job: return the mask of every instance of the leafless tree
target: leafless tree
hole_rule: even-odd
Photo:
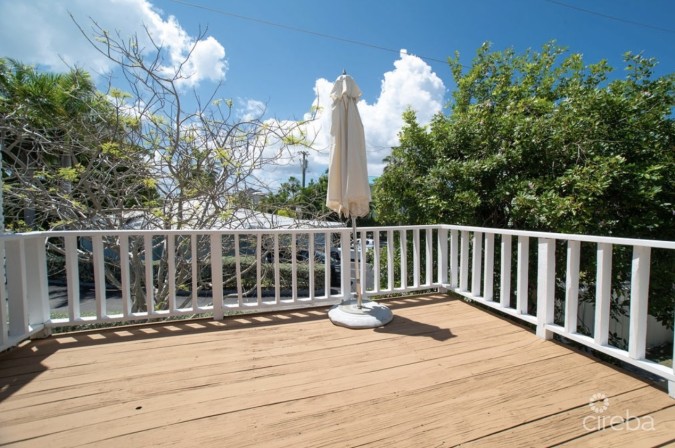
[[[200,31],[191,49],[179,64],[169,63],[166,49],[146,30],[142,40],[137,36],[126,37],[105,30],[92,20],[89,31],[76,23],[85,38],[114,64],[114,76],[109,75],[107,92],[95,94],[105,107],[90,107],[85,113],[74,115],[80,123],[61,121],[59,132],[44,132],[33,124],[3,119],[0,124],[4,144],[5,172],[9,174],[12,191],[6,198],[17,215],[18,224],[20,211],[25,214],[26,203],[41,216],[31,218],[31,222],[49,223],[50,228],[71,229],[208,229],[233,227],[250,212],[252,191],[266,191],[268,186],[255,175],[310,144],[302,133],[303,123],[264,119],[264,110],[255,118],[236,116],[233,101],[218,98],[219,84],[206,99],[185,87],[191,75],[184,70],[199,41],[205,37],[207,31]],[[165,238],[154,238],[152,254],[146,254],[143,239],[132,237],[129,241],[129,254],[119,253],[119,242],[112,238],[105,238],[106,282],[120,288],[119,262],[128,258],[131,269],[131,292],[135,311],[146,309],[144,264],[155,256],[155,308],[164,308],[168,299],[168,264]],[[193,239],[176,237],[176,285],[192,285]],[[202,266],[210,264],[207,238],[197,238],[196,252]],[[81,263],[92,261],[91,247],[84,237],[78,247]],[[50,254],[64,254],[63,242],[50,239]],[[199,288],[209,288],[208,276],[198,282]],[[121,79],[121,89],[112,86]],[[141,41],[151,43],[143,48]]]

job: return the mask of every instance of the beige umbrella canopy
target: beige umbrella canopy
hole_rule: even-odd
[[[328,208],[352,220],[352,224],[355,270],[356,301],[345,298],[342,304],[334,307],[329,311],[329,316],[334,324],[353,328],[372,328],[386,325],[394,317],[387,307],[371,301],[363,302],[360,280],[359,265],[360,252],[356,250],[356,217],[366,216],[369,212],[369,205],[371,200],[370,187],[368,181],[365,133],[357,105],[362,92],[351,77],[344,73],[335,82],[331,93],[332,103],[331,138],[332,142],[329,162],[328,185],[326,204]],[[341,256],[347,256],[347,251]]]
[[[328,188],[326,206],[334,211],[347,217],[359,217],[366,216],[369,212],[369,205],[371,200],[370,187],[368,181],[367,164],[364,129],[358,109],[357,102],[361,96],[361,91],[350,75],[342,74],[336,81],[330,94],[333,101],[332,110],[331,133],[332,143],[329,164]]]

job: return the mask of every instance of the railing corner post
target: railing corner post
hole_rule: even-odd
[[[44,339],[50,337],[52,334],[52,329],[49,327],[45,326],[42,330],[34,334],[31,338],[32,339]]]
[[[31,271],[31,280],[26,283],[28,303],[29,319],[29,324],[34,328],[47,323],[50,319],[49,294],[46,254],[46,241],[42,236],[25,240],[26,264],[26,272]],[[34,338],[47,337],[51,334],[50,329],[46,328],[33,335]]]
[[[29,327],[30,321],[28,305],[27,284],[25,266],[26,257],[24,239],[13,239],[5,242],[6,272],[9,322],[8,329],[10,339],[16,339],[21,340],[27,338],[30,331]]]

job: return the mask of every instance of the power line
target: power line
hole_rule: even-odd
[[[396,54],[400,54],[400,49],[394,49],[366,42],[311,30],[253,17],[243,15],[226,11],[220,9],[193,3],[183,0],[169,0],[175,3],[194,8],[205,10],[214,13],[264,25],[322,38],[364,47]],[[661,27],[641,22],[633,21],[576,6],[557,0],[544,0],[552,4],[615,21],[641,27],[675,34],[675,29]],[[438,63],[447,64],[448,60],[414,54],[417,57],[424,60]],[[460,64],[462,67],[467,68],[464,64]]]
[[[594,11],[579,7],[559,1],[555,0],[544,0],[550,3],[565,7],[571,9],[587,13],[593,15],[616,21],[633,25],[656,30],[675,34],[675,29],[666,28],[640,22],[630,20]]]
[[[236,18],[270,26],[323,38],[351,44],[393,53],[399,54],[400,50],[390,48],[365,42],[324,33],[265,20],[233,13],[218,9],[181,0],[170,0],[176,3],[191,7],[205,10],[222,15]],[[414,54],[421,59],[445,64],[449,61],[436,58]]]

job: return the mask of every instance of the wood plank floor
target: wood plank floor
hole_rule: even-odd
[[[175,446],[254,447],[344,447],[368,446],[399,447],[495,446],[662,446],[675,441],[675,400],[652,385],[555,342],[540,340],[530,331],[466,303],[440,294],[389,301],[396,320],[380,330],[350,330],[331,325],[324,309],[212,321],[194,321],[56,336],[28,343],[0,356],[0,446],[76,446],[119,447]],[[588,399],[599,392],[608,396],[609,406],[603,413],[594,413]]]

